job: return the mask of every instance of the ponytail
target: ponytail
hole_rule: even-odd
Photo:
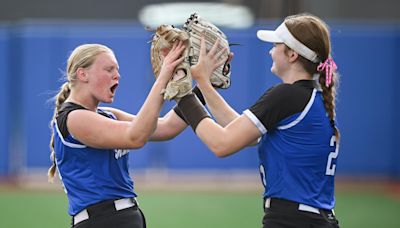
[[[71,91],[71,86],[73,87],[78,80],[76,72],[78,68],[86,68],[91,66],[94,62],[97,56],[101,53],[113,53],[111,49],[106,46],[99,44],[84,44],[79,46],[74,49],[69,57],[67,62],[66,73],[66,77],[67,81],[62,85],[58,94],[54,97],[55,101],[55,108],[53,116],[50,125],[52,133],[49,148],[50,146],[51,153],[50,158],[53,163],[48,172],[48,179],[51,183],[54,178],[57,166],[55,153],[54,148],[54,137],[55,133],[53,129],[53,124],[56,124],[56,118],[60,109],[62,105],[69,96]]]
[[[53,163],[52,164],[48,171],[48,180],[49,182],[53,182],[56,170],[56,160],[54,148],[54,135],[53,124],[56,124],[56,118],[59,111],[62,105],[68,97],[70,94],[70,86],[69,82],[65,82],[61,87],[59,92],[58,93],[55,97],[55,108],[54,113],[52,119],[50,123],[51,132],[52,132],[50,143],[50,147],[51,153],[50,158]]]

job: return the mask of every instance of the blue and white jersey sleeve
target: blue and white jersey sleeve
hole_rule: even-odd
[[[280,84],[267,90],[257,101],[253,106],[243,112],[254,124],[259,129],[262,134],[264,134],[278,127],[278,123],[282,120],[294,114],[299,113],[305,108],[311,96],[313,89],[313,83],[310,81],[299,81],[293,84]]]

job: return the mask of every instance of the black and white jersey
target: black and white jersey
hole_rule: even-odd
[[[260,171],[265,189],[264,198],[281,198],[323,209],[332,209],[335,203],[334,194],[334,176],[338,151],[334,130],[326,113],[321,92],[317,90],[313,80],[301,80],[291,84],[280,84],[266,91],[253,106],[243,112],[254,123],[263,135],[259,145]]]

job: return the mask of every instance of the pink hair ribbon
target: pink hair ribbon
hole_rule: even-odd
[[[325,62],[322,63],[322,62],[318,65],[317,70],[319,72],[323,71],[325,68],[326,77],[325,84],[328,88],[332,81],[333,72],[337,69],[337,66],[334,61],[331,57],[330,57],[326,59]]]

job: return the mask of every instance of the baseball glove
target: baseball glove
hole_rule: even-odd
[[[217,50],[219,51],[226,46],[227,50],[227,53],[230,53],[229,43],[225,34],[213,24],[205,19],[200,17],[197,13],[193,13],[187,20],[183,26],[183,30],[189,33],[191,44],[189,55],[190,57],[190,64],[193,65],[197,63],[199,59],[201,39],[201,36],[204,35],[206,46],[206,50],[209,51],[219,37],[220,42]],[[231,83],[230,78],[231,71],[230,70],[230,65],[228,61],[225,64],[216,69],[211,76],[210,79],[211,82],[214,87],[219,88],[225,89],[229,87]]]
[[[225,47],[228,49],[227,53],[230,53],[229,45],[225,34],[210,22],[200,17],[195,13],[189,17],[181,29],[168,25],[162,25],[157,28],[151,42],[151,61],[154,73],[157,78],[164,58],[176,40],[182,40],[186,48],[183,53],[184,61],[175,68],[174,75],[167,85],[165,90],[163,92],[165,100],[178,99],[192,92],[192,79],[190,71],[190,66],[196,64],[199,59],[201,39],[201,36],[204,35],[207,50],[211,49],[217,39],[220,38],[220,44],[218,47],[218,51]],[[210,80],[213,86],[219,88],[228,88],[230,85],[230,66],[228,60],[225,64],[216,69],[211,76]]]
[[[156,32],[151,42],[151,60],[153,71],[156,77],[158,77],[164,58],[172,47],[173,43],[177,40],[182,40],[186,48],[181,55],[185,56],[184,61],[175,68],[173,77],[168,83],[165,90],[162,91],[164,98],[169,100],[174,99],[180,98],[190,93],[192,89],[192,78],[190,73],[189,52],[190,42],[189,35],[185,32],[180,29],[174,27],[170,25],[160,25],[156,30]]]

